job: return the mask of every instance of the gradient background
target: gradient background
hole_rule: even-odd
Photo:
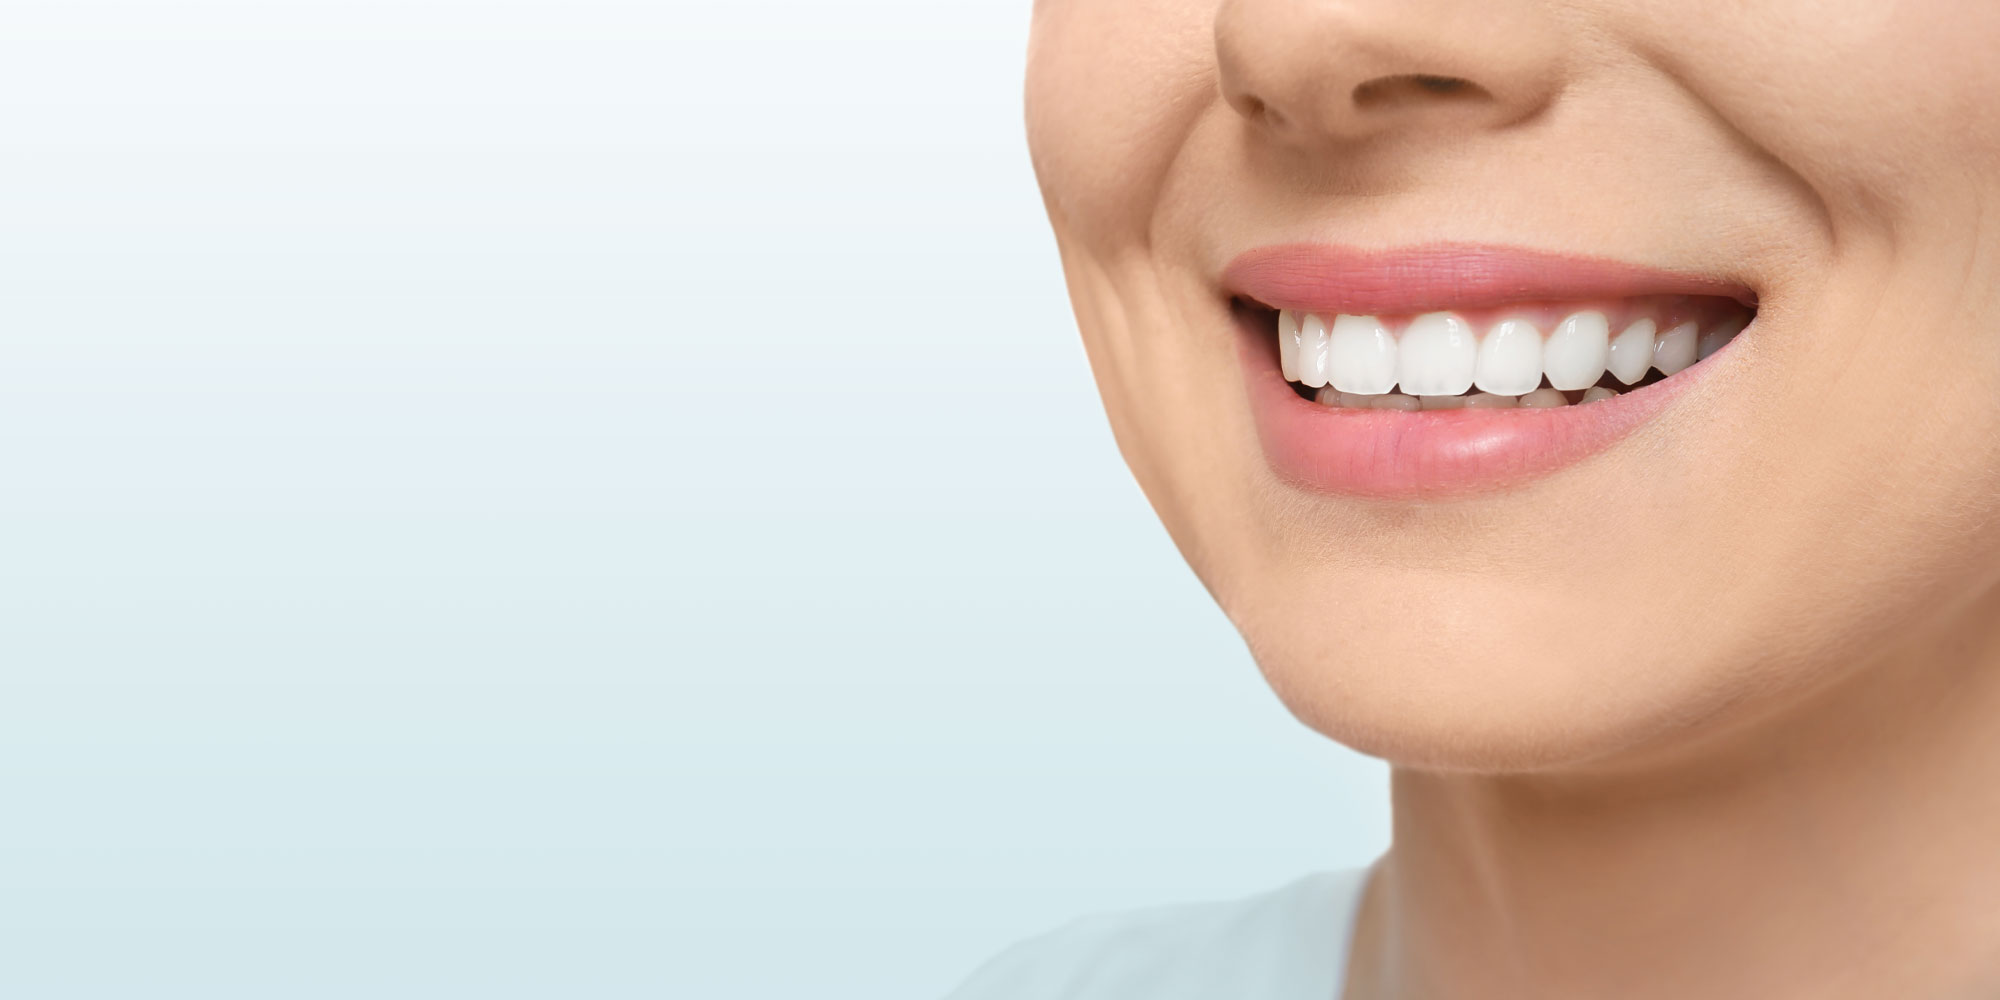
[[[1018,94],[1028,4],[495,0],[9,1],[0,11],[0,972],[3,997],[930,998],[1004,945],[1088,911],[1257,891],[1308,871],[1367,863],[1387,843],[1386,772],[1293,723],[1177,555],[1119,462],[1087,375],[1022,143]]]

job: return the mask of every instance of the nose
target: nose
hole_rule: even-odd
[[[1223,0],[1217,14],[1215,33],[1223,96],[1243,117],[1285,142],[1298,145],[1360,141],[1395,132],[1494,129],[1526,120],[1545,108],[1561,88],[1563,47],[1560,27],[1536,0]]]

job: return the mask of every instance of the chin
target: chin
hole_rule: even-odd
[[[1328,584],[1316,599],[1225,601],[1262,674],[1291,713],[1311,729],[1360,752],[1409,768],[1481,773],[1585,770],[1602,766],[1716,722],[1747,678],[1682,644],[1630,642],[1619,636],[1668,634],[1639,606],[1627,621],[1610,620],[1606,602],[1588,602],[1566,589],[1535,591],[1465,579],[1442,581],[1378,573],[1370,581],[1355,577]],[[1607,623],[1609,627],[1581,628],[1579,622]]]

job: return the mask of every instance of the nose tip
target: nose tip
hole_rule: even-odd
[[[1278,138],[1296,144],[1360,140],[1395,131],[1499,128],[1532,117],[1549,103],[1561,85],[1560,29],[1533,0],[1226,0],[1218,10],[1215,33],[1223,96],[1244,118]]]

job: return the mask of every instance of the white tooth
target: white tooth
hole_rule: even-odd
[[[1420,406],[1420,402],[1417,397],[1405,394],[1391,393],[1387,394],[1374,395],[1371,399],[1370,406],[1380,409],[1407,410],[1417,410]]]
[[[1608,321],[1602,312],[1590,310],[1573,314],[1557,325],[1545,342],[1543,360],[1544,368],[1551,386],[1561,391],[1586,388],[1600,379],[1605,371],[1608,354]]]
[[[1734,316],[1724,321],[1716,327],[1700,337],[1698,345],[1698,358],[1705,359],[1729,341],[1747,325],[1747,318],[1740,316]]]
[[[1630,385],[1643,378],[1652,365],[1654,352],[1656,325],[1651,318],[1642,318],[1633,322],[1609,343],[1607,369],[1622,383]]]
[[[1518,402],[1517,397],[1512,395],[1481,392],[1465,397],[1464,407],[1468,409],[1487,408],[1512,408],[1517,406]]]
[[[1524,408],[1558,407],[1568,405],[1567,398],[1560,391],[1550,388],[1541,388],[1520,397],[1518,405]]]
[[[1454,314],[1438,312],[1417,316],[1405,330],[1397,345],[1397,383],[1403,393],[1415,395],[1453,395],[1462,393],[1472,386],[1478,351],[1477,340],[1468,325]]]
[[[1419,397],[1421,408],[1425,410],[1435,410],[1456,409],[1464,407],[1466,403],[1466,397],[1461,395],[1427,395]]]
[[[1338,315],[1331,329],[1329,345],[1328,380],[1341,391],[1363,394],[1383,394],[1396,386],[1398,345],[1388,330],[1374,316]]]
[[[1278,339],[1283,377],[1288,381],[1298,381],[1299,337],[1299,320],[1297,314],[1288,309],[1281,309],[1278,315]]]
[[[1620,394],[1616,391],[1606,387],[1594,386],[1585,390],[1579,402],[1586,403],[1612,398]]]
[[[1330,387],[1321,387],[1315,394],[1315,401],[1323,405],[1334,407],[1340,407],[1340,393]]]
[[[1340,392],[1340,405],[1347,407],[1366,407],[1370,405],[1370,401],[1373,397],[1369,395],[1344,392]]]
[[[1690,366],[1696,359],[1698,326],[1694,321],[1687,321],[1658,336],[1654,350],[1653,365],[1666,375],[1672,375]]]
[[[1493,326],[1480,341],[1477,357],[1474,384],[1486,392],[1505,395],[1518,395],[1534,390],[1542,380],[1543,346],[1541,334],[1528,320],[1509,319]]]
[[[1300,338],[1297,365],[1297,380],[1309,387],[1316,388],[1326,385],[1328,381],[1328,330],[1323,320],[1317,315],[1307,314],[1300,321]]]

